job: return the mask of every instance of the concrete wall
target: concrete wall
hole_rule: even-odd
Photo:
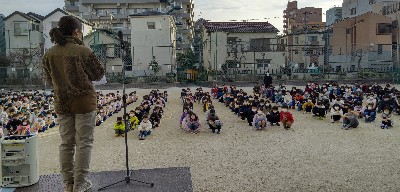
[[[139,75],[148,75],[152,73],[149,67],[150,62],[152,61],[153,55],[161,68],[158,74],[162,75],[170,72],[171,70],[170,66],[172,61],[172,67],[173,71],[175,70],[176,52],[176,31],[175,22],[172,16],[165,15],[160,15],[156,16],[135,16],[131,18],[132,40],[133,65],[134,71]],[[156,29],[148,29],[148,22],[154,22],[156,25]],[[173,47],[166,47],[171,45]]]
[[[350,54],[353,46],[355,50],[360,50],[367,51],[371,45],[384,44],[392,44],[392,34],[377,35],[377,23],[384,23],[391,24],[391,20],[390,18],[372,13],[367,13],[360,16],[352,18],[353,19],[344,20],[333,25],[332,43],[333,55]],[[346,29],[352,29],[348,32],[351,34],[346,34]]]
[[[203,34],[203,55],[204,67],[208,69],[214,69],[221,70],[223,64],[225,64],[227,60],[235,60],[233,53],[228,54],[228,50],[230,46],[227,41],[227,37],[237,37],[238,43],[238,58],[243,58],[240,60],[235,59],[242,64],[239,68],[239,70],[252,70],[257,69],[257,71],[262,70],[274,69],[280,66],[285,66],[285,54],[284,50],[280,51],[253,52],[249,50],[249,43],[251,39],[262,38],[271,38],[271,43],[276,45],[271,45],[271,49],[277,50],[277,33],[234,33],[228,34],[224,32],[211,32],[209,36],[204,29]],[[271,59],[270,65],[266,68],[259,68],[253,65],[257,59]],[[243,53],[240,48],[243,47],[245,51]]]

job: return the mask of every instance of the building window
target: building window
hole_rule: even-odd
[[[239,61],[231,60],[226,60],[227,67],[230,68],[241,68],[241,63],[240,65]]]
[[[377,26],[377,35],[382,35],[391,34],[392,32],[392,25],[388,23],[378,23]]]
[[[227,40],[227,44],[235,44],[238,38],[239,37],[228,37]]]
[[[353,8],[349,11],[351,11],[351,15],[356,15],[356,11],[357,13],[356,8]]]
[[[308,42],[311,42],[309,43],[314,42],[318,40],[318,37],[316,36],[308,36]]]
[[[269,67],[270,62],[271,64],[271,59],[256,59],[257,64],[257,68],[265,68]]]
[[[260,52],[271,51],[270,45],[271,43],[271,39],[269,38],[260,38],[256,39],[251,39],[250,42],[250,47],[251,51],[256,52]]]
[[[29,27],[28,22],[14,22],[14,35],[19,36],[27,36],[28,34]]]
[[[156,29],[155,24],[155,22],[147,22],[148,29]]]
[[[299,38],[297,37],[295,37],[295,43],[298,44],[299,44]]]

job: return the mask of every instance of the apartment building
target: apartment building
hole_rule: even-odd
[[[194,4],[193,0],[65,0],[65,10],[81,16],[84,19],[96,24],[96,28],[104,28],[116,31],[122,30],[125,40],[130,41],[131,35],[131,31],[130,15],[138,14],[146,12],[158,11],[159,12],[171,14],[175,18],[177,29],[177,38],[182,39],[177,45],[177,50],[183,52],[189,49],[192,49],[192,45],[194,36]],[[172,8],[179,6],[180,10],[175,10]]]
[[[326,26],[330,26],[339,21],[343,18],[342,15],[342,7],[335,7],[328,9],[326,12]]]
[[[5,16],[2,14],[0,14],[0,57],[6,55],[6,42],[5,37],[6,33],[5,26]]]
[[[170,15],[157,12],[145,12],[131,15],[130,21],[132,33],[131,45],[133,64],[133,71],[136,76],[147,76],[152,74],[156,75],[166,75],[167,73],[176,72],[176,48],[177,44],[176,33],[177,28],[175,22],[174,17]],[[156,74],[149,64],[153,61],[157,61],[160,71]]]
[[[362,68],[387,67],[392,64],[392,19],[388,17],[374,13],[369,12],[361,15],[335,23],[332,27],[333,31],[332,38],[330,43],[332,47],[332,54],[330,58],[330,62],[333,68],[341,66],[355,68]]]
[[[283,19],[284,26],[283,24],[284,31],[283,32],[284,34],[288,34],[289,32],[289,26],[295,21],[295,17],[296,17],[295,13],[298,8],[298,6],[297,1],[289,1],[286,8],[283,12],[284,16],[283,14],[284,21]]]
[[[374,10],[374,5],[382,3],[399,2],[399,0],[343,0],[342,7],[343,18],[349,18],[361,15],[368,12],[373,12]]]
[[[278,44],[277,34],[280,31],[271,24],[267,22],[204,22],[202,27],[203,49],[203,64],[206,69],[222,71],[231,74],[237,73],[244,74],[265,74],[268,70],[278,68],[285,65],[285,57],[284,46]]]

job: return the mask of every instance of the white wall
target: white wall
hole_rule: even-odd
[[[6,20],[5,23],[5,32],[6,43],[7,53],[11,50],[15,49],[16,48],[34,48],[39,47],[42,42],[43,44],[43,40],[42,29],[38,29],[41,31],[32,31],[28,32],[28,35],[20,36],[15,36],[14,33],[14,22],[27,22],[28,24],[28,29],[31,29],[32,26],[30,22],[25,18],[20,15],[16,14]],[[29,43],[29,36],[31,41]]]
[[[175,43],[176,30],[172,16],[160,15],[162,16],[136,16],[131,18],[131,23],[132,35],[131,39],[133,55],[133,71],[135,71],[139,74],[144,74],[145,71],[147,75],[152,72],[149,68],[149,64],[152,60],[152,56],[154,55],[161,69],[158,74],[161,75],[169,72],[172,70],[167,66],[171,64],[175,65],[176,54],[175,53]],[[156,26],[156,29],[148,29],[147,22],[155,22]],[[173,48],[164,46],[169,46],[173,43]]]
[[[64,13],[57,11],[57,12],[47,18],[43,21],[43,28],[44,46],[44,51],[45,51],[53,46],[53,43],[51,42],[51,38],[49,34],[49,33],[52,28],[52,22],[57,22],[59,21],[61,17],[66,16]],[[85,36],[89,34],[92,30],[92,28],[90,25],[84,24],[83,25],[83,36]]]
[[[251,39],[262,38],[271,38],[271,44],[277,44],[277,33],[232,33],[228,35],[224,32],[214,32],[209,35],[203,30],[203,37],[204,35],[203,44],[204,46],[203,51],[203,55],[204,67],[210,69],[215,69],[215,67],[219,70],[221,70],[222,65],[226,63],[226,60],[235,60],[232,54],[228,55],[227,50],[228,43],[227,40],[228,37],[238,37],[237,40],[241,39],[241,41],[249,43]],[[242,64],[240,68],[242,70],[246,69],[251,70],[257,69],[257,73],[262,72],[263,74],[264,69],[258,68],[253,65],[257,59],[271,59],[270,65],[265,70],[278,68],[280,66],[285,66],[285,56],[286,54],[284,50],[280,51],[256,52],[246,52],[242,53],[240,49],[238,52],[238,57],[244,57],[241,61]],[[271,45],[271,49],[277,49],[277,45]],[[263,52],[265,54],[263,57]]]

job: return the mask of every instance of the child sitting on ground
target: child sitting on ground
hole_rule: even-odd
[[[381,129],[388,129],[388,128],[393,126],[393,123],[391,117],[392,117],[392,113],[389,107],[385,107],[381,115]]]
[[[117,137],[121,136],[124,137],[125,126],[125,122],[124,124],[122,117],[117,117],[117,121],[114,125],[115,135]]]
[[[365,109],[363,114],[365,118],[365,122],[368,123],[375,121],[376,116],[376,112],[374,108],[373,109],[373,104],[367,104],[367,105],[366,109]]]
[[[186,130],[190,131],[191,133],[196,134],[200,131],[201,125],[200,121],[198,117],[194,112],[190,112],[186,117],[185,119],[186,121]]]
[[[130,126],[133,131],[139,123],[139,120],[137,116],[136,115],[135,111],[131,110],[129,114]]]
[[[22,123],[19,127],[18,125],[17,131],[17,135],[27,135],[25,134],[29,135],[30,133],[30,123],[28,119],[24,119],[23,118]]]
[[[349,112],[344,114],[343,117],[343,126],[342,128],[346,130],[350,129],[351,128],[357,128],[359,124],[358,119],[357,120],[358,113],[356,113],[353,111],[349,110]]]
[[[334,104],[332,108],[331,109],[331,123],[333,123],[339,121],[340,121],[341,118],[343,114],[343,112],[340,107],[339,104]]]
[[[279,121],[280,123],[280,112],[278,110],[278,106],[274,106],[273,105],[272,110],[268,115],[267,113],[267,118],[270,123],[270,124],[272,127],[275,123],[278,126],[280,126]]]
[[[293,126],[294,120],[293,116],[288,110],[288,106],[282,106],[282,111],[280,113],[280,120],[283,125],[283,126],[286,130],[291,128],[292,124]]]
[[[302,107],[304,111],[303,114],[307,113],[311,113],[313,108],[314,108],[314,103],[313,105],[312,98],[311,100],[310,98],[306,100],[308,101],[304,103]]]
[[[258,109],[257,114],[254,116],[253,121],[253,127],[257,129],[255,130],[261,130],[266,128],[267,119],[265,114],[263,113],[261,109]]]
[[[148,115],[144,115],[143,118],[142,122],[140,123],[138,127],[139,133],[139,138],[140,140],[144,140],[145,138],[151,134],[152,125],[149,119]]]
[[[222,128],[222,123],[219,119],[219,117],[215,114],[215,110],[213,109],[210,114],[208,119],[208,123],[210,128],[212,131],[212,133],[215,133],[215,130],[217,130],[217,134],[220,134],[221,126]]]

